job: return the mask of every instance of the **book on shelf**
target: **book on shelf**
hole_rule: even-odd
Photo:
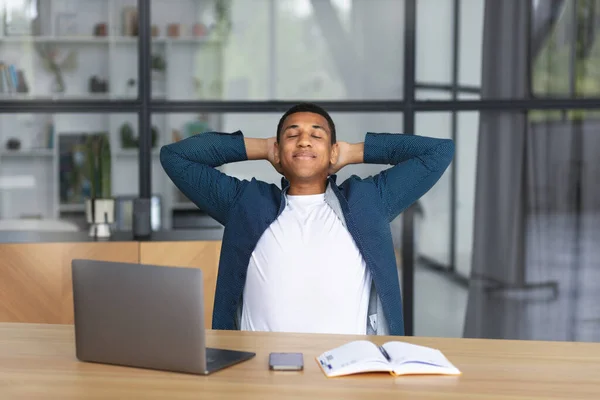
[[[413,375],[460,375],[461,371],[452,364],[443,354],[440,350],[418,345],[397,341],[388,342],[380,346],[365,340],[351,342],[325,352],[317,357],[317,361],[322,370],[327,377],[336,377],[361,373],[374,372],[387,372],[394,376]]]
[[[0,62],[0,93],[24,93],[28,92],[28,88],[25,79],[23,71],[21,69],[17,69],[15,65],[11,64],[7,64],[1,61]]]

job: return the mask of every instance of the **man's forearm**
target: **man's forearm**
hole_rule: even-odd
[[[364,143],[354,143],[348,145],[347,154],[348,154],[347,159],[347,164],[362,164],[364,161]]]
[[[168,144],[161,148],[161,159],[168,164],[176,164],[179,159],[185,160],[207,165],[211,167],[217,167],[227,163],[243,161],[247,160],[244,144],[244,140],[241,131],[230,133],[209,132],[193,135],[180,141]]]
[[[426,165],[429,170],[445,169],[452,160],[454,151],[454,145],[452,140],[416,135],[384,133],[370,133],[366,135],[364,147],[364,162],[368,164],[374,164],[397,165],[409,160],[416,160],[420,163]]]
[[[244,138],[244,142],[246,150],[248,160],[266,160],[268,155],[268,139],[252,138]]]

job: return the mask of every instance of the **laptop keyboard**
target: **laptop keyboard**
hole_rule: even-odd
[[[238,362],[248,357],[243,357],[243,353],[237,351],[221,349],[211,348],[206,348],[206,366],[209,371],[228,365]]]

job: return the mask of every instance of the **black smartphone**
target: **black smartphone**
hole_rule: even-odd
[[[277,371],[298,371],[303,370],[303,353],[270,353],[269,362],[269,369]]]

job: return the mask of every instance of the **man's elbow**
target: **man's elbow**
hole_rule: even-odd
[[[171,149],[169,145],[163,145],[160,150],[159,157],[161,165],[163,169],[167,174],[167,175],[171,175],[173,169],[177,163],[176,161],[177,157],[176,153]]]
[[[159,156],[160,162],[163,168],[164,168],[166,163],[167,165],[171,156],[171,152],[169,148],[168,150],[168,145],[163,145],[160,149]]]
[[[453,159],[455,154],[455,142],[451,139],[443,139],[436,149],[436,153],[437,153],[441,169],[445,169],[449,166]]]
[[[426,156],[420,157],[422,163],[431,173],[443,173],[450,165],[453,159],[455,151],[454,141],[451,139],[440,139],[437,145],[428,151]]]
[[[439,146],[439,150],[444,154],[446,154],[449,158],[453,158],[455,151],[455,144],[453,140],[451,139],[443,139]]]

